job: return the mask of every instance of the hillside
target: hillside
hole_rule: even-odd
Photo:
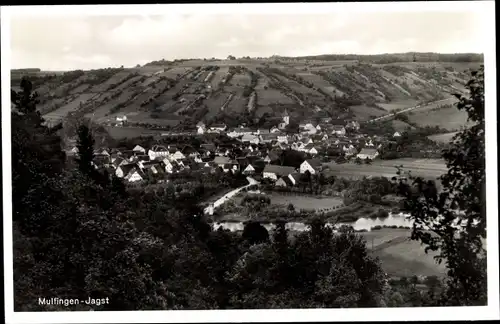
[[[386,56],[387,63],[380,59],[362,59],[358,56],[338,56],[336,60],[327,60],[333,57],[252,59],[156,61],[142,67],[49,73],[41,71],[29,71],[29,76],[40,96],[39,109],[46,120],[53,123],[68,115],[92,117],[94,122],[101,124],[112,124],[118,116],[126,115],[130,124],[142,127],[169,127],[181,124],[189,127],[202,120],[208,123],[222,121],[234,126],[240,123],[254,124],[265,114],[278,117],[286,110],[297,121],[309,118],[330,116],[334,118],[364,121],[388,114],[392,111],[448,98],[455,92],[465,92],[464,84],[469,77],[469,70],[479,67],[478,57],[455,55],[428,57],[439,61],[411,61],[405,56]],[[458,110],[453,108],[421,113],[417,109],[408,115],[411,125],[436,125],[447,122],[445,128],[451,131],[459,128],[466,121]],[[23,73],[19,71],[12,71],[12,84],[15,89]],[[403,129],[410,125],[399,120],[394,121],[396,129]]]

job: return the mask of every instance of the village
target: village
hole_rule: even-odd
[[[100,148],[95,150],[93,163],[96,169],[104,169],[129,183],[139,183],[144,181],[161,183],[168,179],[168,175],[190,170],[202,169],[207,172],[215,172],[219,170],[274,182],[276,186],[288,187],[297,185],[298,179],[303,173],[319,174],[327,163],[370,163],[379,156],[379,149],[386,143],[391,142],[402,135],[396,131],[391,139],[380,136],[368,136],[360,132],[360,124],[355,121],[346,122],[345,125],[332,124],[331,118],[322,118],[319,123],[308,121],[300,122],[298,133],[290,133],[287,129],[290,123],[290,117],[285,111],[278,126],[267,129],[253,129],[242,126],[231,129],[222,124],[213,124],[208,126],[201,122],[196,125],[197,131],[192,133],[192,136],[208,137],[213,134],[234,140],[231,144],[216,144],[208,142],[196,147],[192,145],[153,145],[149,147],[138,146],[126,148]],[[285,151],[298,152],[303,161],[291,163],[282,157]],[[69,156],[75,156],[79,151],[75,145],[66,151]],[[117,120],[121,125],[126,121],[126,117]]]

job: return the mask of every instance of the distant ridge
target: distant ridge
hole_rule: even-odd
[[[368,55],[350,54],[328,54],[293,57],[279,56],[275,55],[271,57],[274,59],[285,59],[294,60],[292,59],[307,60],[334,61],[356,61],[370,63],[375,63],[384,64],[388,63],[411,62],[415,61],[418,62],[484,62],[484,55],[479,53],[459,53],[449,54],[429,52],[408,52],[406,53],[393,53]]]

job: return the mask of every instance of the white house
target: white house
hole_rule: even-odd
[[[314,147],[310,147],[312,148],[308,149],[307,153],[312,154],[310,155],[314,155],[318,154],[318,152],[316,148]]]
[[[178,150],[171,156],[176,160],[181,160],[186,158],[184,154],[180,151]]]
[[[197,133],[200,134],[204,134],[206,131],[206,129],[204,125],[200,125],[202,126],[198,126],[197,129]]]
[[[174,167],[172,163],[168,158],[164,158],[163,161],[162,161],[165,166],[165,171],[168,173],[173,173],[174,169]]]
[[[318,131],[321,131],[322,129],[320,125],[319,124],[316,126],[316,130]]]
[[[400,133],[396,131],[393,135],[393,137],[399,137],[402,135]]]
[[[139,145],[136,145],[133,149],[134,152],[141,152],[145,154],[146,154],[146,149]]]
[[[136,169],[134,169],[129,172],[129,174],[124,178],[130,182],[134,182],[141,181],[145,179],[145,174],[140,171]]]
[[[259,137],[251,134],[245,134],[241,139],[242,142],[249,142],[253,144],[258,144],[259,142]]]
[[[243,169],[242,174],[246,175],[250,175],[255,173],[255,168],[250,164],[248,164],[244,170]]]
[[[300,166],[300,173],[304,173],[308,170],[311,174],[315,174],[321,172],[322,168],[322,162],[316,159],[307,159],[309,160],[305,160]]]
[[[310,123],[309,123],[304,126],[304,132],[306,132],[308,134],[312,135],[317,133],[318,131],[314,125]]]
[[[284,143],[288,144],[288,136],[284,134],[279,134],[277,137],[277,141],[280,143]]]
[[[230,133],[229,131],[227,134],[227,136],[232,137],[237,137],[246,135],[250,135],[254,134],[254,131],[252,129],[244,127],[241,127],[233,129]]]
[[[115,175],[119,178],[123,178],[127,176],[132,169],[136,167],[136,165],[134,164],[123,164],[116,167]]]
[[[219,132],[227,130],[226,129],[226,125],[224,124],[213,124],[215,125],[211,125],[210,128],[211,131]]]
[[[346,128],[350,128],[353,129],[358,130],[360,129],[360,125],[359,122],[355,121],[351,121],[346,124]]]
[[[294,167],[286,166],[275,165],[267,164],[264,169],[263,172],[263,178],[268,178],[276,181],[279,177],[286,176],[290,174],[295,172],[295,168]]]
[[[377,150],[375,149],[363,148],[357,155],[357,157],[363,160],[368,159],[374,160],[379,154]]]
[[[148,152],[148,154],[150,158],[150,160],[153,160],[157,158],[158,157],[166,157],[170,155],[169,151],[166,147],[158,145],[154,145]]]
[[[289,122],[290,118],[287,112],[287,110],[286,109],[282,117],[283,119],[282,123],[279,124],[278,128],[281,129],[285,129],[289,124]]]
[[[333,125],[332,128],[332,134],[334,134],[340,136],[345,136],[346,132],[346,130],[344,126],[340,125]]]
[[[119,116],[116,117],[116,121],[118,125],[122,125],[127,123],[127,117],[125,114],[123,117],[119,117]]]
[[[275,126],[274,126],[270,129],[270,133],[273,133],[280,132],[280,129]]]

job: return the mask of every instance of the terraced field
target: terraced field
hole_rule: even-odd
[[[467,121],[468,117],[467,113],[464,111],[460,111],[455,107],[451,107],[432,111],[434,110],[417,111],[409,115],[408,117],[411,122],[424,126],[438,126],[450,130],[457,130],[463,127],[472,124]]]
[[[256,95],[255,119],[267,113],[276,118],[286,107],[293,118],[312,117],[326,113],[344,115],[363,121],[397,109],[407,108],[423,101],[431,101],[449,97],[451,92],[464,91],[464,85],[470,76],[470,69],[480,66],[480,62],[449,63],[445,62],[373,64],[361,63],[356,60],[328,61],[310,58],[294,60],[268,59],[216,60],[190,60],[175,62],[160,61],[157,66],[151,65],[130,69],[108,69],[55,74],[55,76],[39,75],[45,81],[37,83],[37,91],[41,97],[41,103],[38,108],[42,113],[61,118],[68,113],[80,109],[80,101],[85,102],[82,106],[87,116],[93,115],[100,120],[114,117],[115,113],[134,114],[134,118],[160,125],[181,114],[183,119],[210,119],[226,113],[241,114],[246,108],[253,87]],[[425,126],[437,125],[452,130],[465,124],[465,114],[455,109],[432,110],[432,106],[408,114],[410,122]],[[394,120],[395,129],[403,130],[409,125]],[[100,96],[93,105],[85,104],[94,94]],[[258,75],[257,84],[252,84],[249,70]],[[231,93],[232,97],[223,113],[220,109]],[[188,105],[202,95],[206,95],[194,106]],[[225,84],[220,84],[230,73],[234,73]],[[343,98],[341,103],[336,102],[335,96]],[[205,79],[215,69],[209,81]],[[12,78],[19,82],[19,74]],[[157,117],[150,118],[153,111]]]

